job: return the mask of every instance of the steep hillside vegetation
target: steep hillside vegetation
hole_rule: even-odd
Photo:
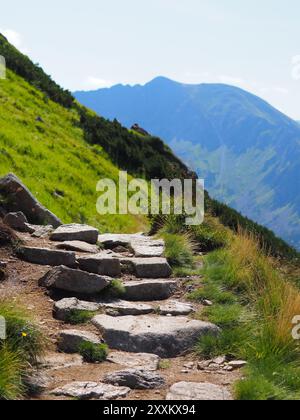
[[[75,94],[77,99],[100,114],[111,119],[116,118],[128,127],[137,122],[147,130],[165,139],[175,152],[195,170],[201,178],[205,178],[207,187],[213,197],[231,206],[257,222],[270,228],[286,240],[300,249],[300,147],[300,129],[298,124],[275,109],[263,100],[240,89],[224,85],[185,85],[163,78],[158,78],[143,86],[118,86],[93,92],[79,92]]]

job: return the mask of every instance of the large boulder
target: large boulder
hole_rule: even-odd
[[[58,228],[50,235],[50,239],[54,241],[62,242],[69,241],[79,241],[86,242],[92,244],[96,244],[98,239],[99,231],[95,228],[87,225],[73,224],[69,224],[67,225],[63,225]]]
[[[5,207],[8,212],[15,212],[22,211],[30,222],[33,223],[43,225],[48,224],[58,228],[62,223],[59,218],[47,209],[40,203],[38,201],[23,183],[13,174],[11,173],[0,179],[0,194],[6,197],[7,199]]]
[[[100,338],[97,335],[87,331],[71,330],[65,330],[61,331],[58,342],[58,349],[64,353],[73,354],[79,352],[80,345],[87,342],[94,344],[101,344],[102,342]]]
[[[89,295],[98,294],[110,284],[111,278],[88,273],[80,270],[71,269],[65,266],[62,266],[51,269],[39,282],[39,285],[46,288],[51,289],[56,289],[74,293],[78,294]]]
[[[128,387],[132,389],[144,390],[157,389],[165,386],[166,382],[164,378],[160,374],[145,370],[133,369],[129,369],[127,370],[119,371],[108,374],[104,377],[104,382],[109,384]]]
[[[124,398],[131,392],[130,388],[124,387],[118,387],[108,384],[99,383],[91,382],[73,382],[66,385],[61,388],[57,388],[50,393],[57,396],[63,396],[70,397],[82,400],[88,400],[92,399],[101,400],[115,400],[119,398]]]
[[[181,382],[173,385],[170,390],[167,396],[166,400],[173,401],[215,401],[232,400],[232,396],[228,390],[224,387],[208,383],[199,383]]]
[[[85,312],[89,313],[92,312],[96,312],[100,309],[100,305],[96,303],[90,302],[82,301],[76,298],[66,298],[54,303],[53,314],[56,319],[63,321],[68,321],[71,314],[75,311]]]
[[[159,258],[156,257],[152,258],[124,258],[120,261],[123,266],[123,271],[128,272],[135,275],[139,278],[144,278],[144,279],[148,278],[152,279],[159,278],[167,278],[171,276],[172,270],[170,266],[165,258]]]
[[[150,280],[131,281],[127,281],[123,283],[124,289],[125,287],[125,292],[122,296],[123,299],[130,301],[158,301],[167,299],[171,297],[176,291],[178,287],[177,281],[173,280],[157,279]]]
[[[217,335],[219,331],[218,327],[210,323],[204,322],[183,317],[166,317],[146,315],[137,317],[131,316],[116,318],[105,315],[99,315],[93,318],[92,323],[99,329],[110,348],[123,351],[137,353],[152,353],[164,358],[176,357],[187,351],[192,351],[194,346],[201,337],[207,334],[213,334]]]
[[[106,254],[101,253],[91,256],[87,256],[79,257],[77,260],[79,264],[80,269],[88,272],[102,275],[106,275],[112,277],[118,277],[121,275],[121,271],[120,260],[112,257]]]
[[[23,260],[30,263],[40,265],[58,266],[63,265],[70,267],[77,267],[76,256],[74,252],[54,250],[45,248],[31,247],[21,247],[18,251],[18,256]]]

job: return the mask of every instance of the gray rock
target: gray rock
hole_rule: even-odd
[[[234,369],[240,369],[246,366],[247,364],[247,362],[245,361],[230,361],[228,365]]]
[[[170,266],[165,258],[123,258],[121,262],[126,272],[133,274],[140,278],[148,278],[152,279],[159,278],[168,278],[172,274],[172,270]]]
[[[133,301],[144,301],[165,300],[169,298],[174,294],[178,287],[177,282],[172,280],[156,279],[152,280],[148,279],[150,280],[131,281],[124,282],[123,284],[125,288],[125,293],[122,297],[126,300]]]
[[[106,249],[113,249],[119,246],[129,247],[132,239],[141,236],[138,234],[132,234],[134,235],[128,234],[105,234],[103,235],[99,235],[98,238],[98,242],[103,245]]]
[[[106,254],[100,253],[94,256],[89,256],[79,257],[77,260],[79,264],[80,269],[93,273],[110,276],[111,277],[117,277],[121,275],[121,268],[119,259],[111,257]]]
[[[91,254],[95,254],[99,253],[99,248],[97,245],[93,245],[86,242],[78,241],[66,241],[56,245],[57,250],[58,249],[62,249],[71,251],[87,253]]]
[[[71,354],[78,353],[80,345],[85,342],[96,344],[101,344],[102,342],[100,338],[95,334],[86,331],[72,330],[65,330],[60,332],[58,343],[58,349],[63,352]]]
[[[52,353],[49,353],[38,359],[38,364],[41,369],[53,371],[70,368],[71,367],[81,366],[83,363],[83,359],[81,355],[75,354]]]
[[[33,233],[32,234],[33,237],[38,238],[44,238],[50,235],[53,230],[54,229],[52,225],[42,226],[38,226],[30,225],[35,229]]]
[[[212,363],[219,365],[221,365],[225,364],[227,359],[226,356],[220,356],[212,360]]]
[[[88,400],[92,399],[101,400],[115,400],[119,398],[124,398],[131,392],[130,388],[122,387],[116,387],[112,385],[100,383],[90,382],[74,382],[61,387],[63,388],[58,388],[50,393],[57,396],[63,396],[81,399],[82,400]]]
[[[107,356],[107,361],[126,367],[130,368],[134,368],[142,370],[154,371],[158,370],[159,366],[160,360],[159,356],[153,354],[141,353],[131,354],[133,353],[125,353],[116,351],[114,352],[110,352],[108,358]]]
[[[131,369],[115,372],[108,374],[104,377],[104,382],[109,384],[128,387],[132,389],[144,390],[151,389],[157,389],[165,386],[166,382],[164,378],[160,374],[145,370]]]
[[[59,301],[54,304],[53,312],[54,318],[63,321],[67,321],[70,314],[74,311],[92,312],[96,312],[100,309],[100,305],[96,303],[90,302],[81,301],[76,298],[67,298]]]
[[[149,237],[143,236],[139,236],[141,237],[133,238],[130,243],[130,246],[134,253],[136,257],[140,257],[144,258],[151,257],[161,257],[164,253],[165,249],[165,245],[163,240],[155,240]]]
[[[42,225],[49,224],[57,227],[62,224],[60,219],[39,203],[36,199],[23,183],[13,174],[9,174],[0,180],[0,192],[4,197],[8,198],[6,206],[6,210],[11,212],[22,211],[30,222]]]
[[[194,307],[190,304],[184,303],[177,301],[168,301],[167,303],[159,305],[159,311],[160,315],[164,315],[181,316],[188,315],[194,311]]]
[[[32,371],[23,378],[23,382],[26,388],[28,395],[33,396],[38,396],[45,392],[49,387],[51,383],[51,379],[48,375],[43,372],[37,371]]]
[[[97,315],[91,322],[99,329],[110,348],[123,351],[137,353],[152,353],[164,358],[176,357],[187,351],[191,351],[200,337],[206,334],[218,334],[219,330],[215,325],[208,323],[181,317],[174,317],[168,318],[160,316],[148,316],[146,315],[137,317],[131,316],[116,318],[110,317],[106,315]]]
[[[143,304],[139,303],[135,303],[119,300],[118,300],[111,302],[107,303],[103,303],[99,302],[100,306],[106,309],[115,311],[117,315],[121,316],[125,316],[130,315],[135,316],[149,314],[154,312],[154,308],[150,305]]]
[[[91,295],[100,293],[104,289],[110,284],[111,278],[88,273],[80,270],[74,270],[64,266],[60,266],[52,269],[40,280],[39,285],[43,287],[50,289],[57,289],[66,291],[74,293]]]
[[[10,213],[6,214],[3,220],[3,223],[11,227],[12,229],[23,232],[27,232],[26,224],[28,221],[26,217],[23,212],[17,212],[15,213]]]
[[[98,239],[99,231],[95,228],[87,225],[73,224],[69,224],[67,225],[63,225],[58,228],[51,234],[50,239],[54,241],[62,242],[67,241],[81,241],[86,242],[92,244],[96,244]]]
[[[74,252],[61,251],[44,248],[30,247],[21,247],[18,251],[18,256],[25,261],[35,264],[42,265],[57,266],[64,265],[70,267],[76,267],[77,265],[76,260],[76,256]]]
[[[212,384],[208,383],[199,383],[181,382],[173,385],[170,390],[167,396],[166,400],[171,401],[176,401],[174,400],[183,401],[217,401],[232,400],[232,397],[230,393],[226,388]]]

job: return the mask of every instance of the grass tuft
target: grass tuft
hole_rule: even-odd
[[[85,362],[90,363],[100,363],[105,361],[108,355],[108,346],[105,344],[96,344],[88,342],[85,342],[80,345],[79,350],[80,355],[82,356]]]

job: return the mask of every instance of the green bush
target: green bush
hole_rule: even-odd
[[[186,233],[181,235],[177,234],[172,234],[167,233],[161,235],[165,241],[165,255],[170,265],[174,268],[179,267],[194,268],[194,255],[193,244],[191,240]]]
[[[89,342],[85,342],[81,344],[79,348],[79,352],[83,358],[85,362],[90,363],[97,363],[104,362],[106,359],[108,355],[108,349],[107,345],[103,344],[96,344]]]

